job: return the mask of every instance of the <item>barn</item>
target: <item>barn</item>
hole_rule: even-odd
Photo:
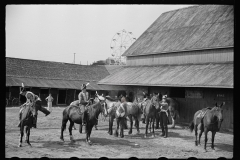
[[[88,87],[87,86],[87,91],[93,96],[97,90],[99,94],[109,95],[114,97],[123,91],[126,90],[126,86],[101,86],[97,84],[98,81],[113,73],[122,66],[98,65],[100,66],[90,65],[82,65],[66,63],[55,62],[24,59],[6,57],[6,98],[9,101],[8,106],[13,106],[12,102],[17,103],[12,99],[18,100],[18,102],[23,103],[27,100],[24,96],[19,95],[20,89],[22,82],[26,86],[27,90],[31,91],[37,95],[42,99],[42,104],[46,106],[48,102],[44,99],[51,93],[54,99],[53,106],[57,105],[59,106],[63,105],[64,106],[68,105],[74,100],[78,99],[78,95],[81,90],[80,89],[81,84],[85,83],[90,83]]]
[[[142,90],[149,93],[158,92],[163,94],[165,93],[174,98],[180,103],[180,117],[179,121],[182,123],[188,123],[192,120],[193,116],[196,111],[205,107],[213,107],[216,102],[220,103],[225,102],[223,117],[224,115],[224,120],[222,124],[222,129],[233,130],[233,78],[234,44],[234,8],[230,5],[198,5],[167,12],[160,15],[132,45],[127,49],[123,55],[127,57],[127,65],[116,72],[104,78],[97,83],[100,85],[119,85],[128,87],[128,92],[132,92],[135,97],[142,97]]]

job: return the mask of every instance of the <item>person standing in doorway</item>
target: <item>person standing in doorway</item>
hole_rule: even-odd
[[[47,107],[48,111],[52,112],[52,103],[54,99],[51,95],[51,94],[50,92],[48,98],[47,96],[45,100],[48,102],[48,109]]]

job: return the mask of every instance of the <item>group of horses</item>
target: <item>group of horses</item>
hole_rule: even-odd
[[[87,122],[85,127],[86,137],[86,141],[90,146],[92,143],[90,137],[93,126],[97,123],[99,114],[102,113],[105,117],[109,116],[109,127],[108,134],[113,135],[113,123],[116,118],[116,127],[114,135],[117,136],[119,135],[119,127],[120,129],[120,137],[123,138],[124,137],[124,133],[126,118],[127,116],[130,122],[129,134],[132,134],[133,124],[133,119],[135,122],[135,126],[137,130],[137,134],[140,134],[139,127],[139,122],[141,121],[141,117],[143,113],[143,108],[145,108],[145,121],[146,125],[144,138],[146,138],[148,133],[148,127],[153,134],[152,137],[156,137],[154,132],[155,126],[154,124],[156,120],[156,128],[160,127],[159,126],[159,114],[161,103],[160,97],[153,99],[147,99],[144,101],[139,101],[135,98],[134,102],[128,102],[122,103],[119,101],[117,101],[108,96],[99,96],[96,91],[95,99],[94,99],[92,104],[88,108],[88,115]],[[200,139],[203,132],[205,133],[205,144],[204,148],[206,151],[207,135],[208,131],[212,131],[212,149],[214,149],[214,138],[216,133],[220,128],[223,120],[222,113],[222,107],[225,103],[218,105],[217,104],[212,108],[208,109],[204,112],[204,116],[200,117],[199,114],[202,114],[202,110],[197,111],[194,116],[194,118],[189,127],[191,131],[195,130],[196,141],[195,144],[200,146]],[[79,132],[82,133],[82,117],[84,113],[79,112],[79,106],[71,104],[63,110],[62,120],[60,140],[64,141],[63,133],[66,128],[67,121],[70,121],[69,130],[70,140],[73,141],[72,130],[74,123],[79,124]],[[20,138],[20,142],[19,146],[21,147],[24,126],[26,126],[26,142],[31,146],[29,140],[32,117],[29,107],[26,107],[23,113],[21,124],[20,131],[21,133]],[[179,117],[179,105],[177,101],[173,98],[167,97],[166,100],[169,106],[168,110],[172,119],[172,123],[171,128],[174,128],[176,123],[176,118]],[[116,113],[119,111],[120,105],[124,111],[124,117]],[[200,130],[199,139],[197,141],[197,130]],[[35,106],[40,104],[36,102]]]

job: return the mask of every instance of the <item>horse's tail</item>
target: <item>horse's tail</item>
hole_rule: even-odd
[[[192,121],[189,126],[190,132],[192,132],[194,128],[194,122]]]

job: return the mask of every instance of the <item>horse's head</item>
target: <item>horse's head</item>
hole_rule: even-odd
[[[158,109],[156,110],[160,109],[159,98],[157,96],[153,96],[151,100],[152,105],[156,107],[154,108]]]
[[[211,111],[213,112],[214,117],[217,117],[219,123],[218,124],[218,132],[220,130],[221,124],[223,120],[223,107],[225,104],[225,102],[222,102],[222,104],[218,104],[216,103],[214,107],[213,107]]]
[[[106,117],[108,113],[107,112],[107,105],[106,100],[103,96],[99,96],[97,93],[97,92],[96,90],[96,95],[97,99],[101,106],[100,113],[101,111],[104,115]]]

